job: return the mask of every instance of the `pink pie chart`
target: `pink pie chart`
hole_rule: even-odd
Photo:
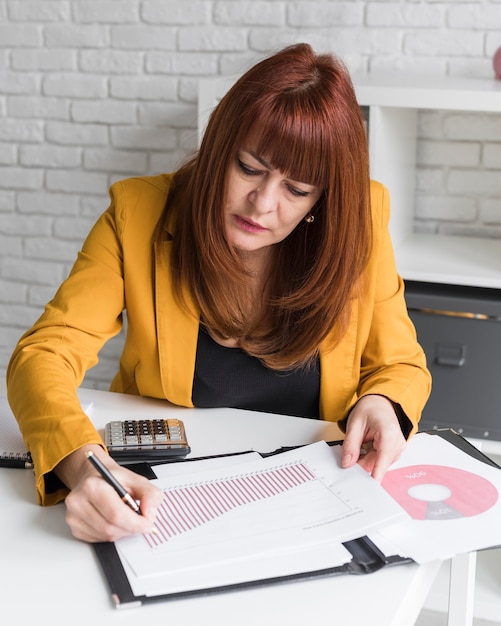
[[[451,467],[434,465],[414,465],[387,471],[383,480],[382,485],[387,491],[414,520],[448,520],[457,518],[470,517],[481,514],[493,507],[498,500],[499,496],[497,489],[491,482],[483,477],[461,469]]]

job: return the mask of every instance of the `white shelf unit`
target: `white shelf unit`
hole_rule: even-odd
[[[417,117],[419,110],[432,110],[492,113],[501,115],[501,82],[487,79],[464,79],[449,77],[420,79],[415,77],[362,75],[353,77],[359,103],[369,108],[369,145],[372,177],[386,185],[390,192],[392,211],[390,226],[399,271],[404,279],[447,284],[494,288],[501,288],[501,240],[482,238],[420,234],[413,232],[415,185]]]

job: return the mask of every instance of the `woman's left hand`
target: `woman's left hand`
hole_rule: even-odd
[[[381,482],[389,466],[398,459],[405,448],[406,442],[394,409],[390,401],[383,396],[375,395],[368,395],[361,398],[354,407],[348,417],[346,429],[346,434],[342,448],[342,467],[350,467],[357,462],[379,482]]]

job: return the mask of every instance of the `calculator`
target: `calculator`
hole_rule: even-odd
[[[184,424],[181,420],[173,418],[166,419],[135,419],[117,420],[107,423],[105,427],[105,444],[111,457],[119,463],[152,462],[165,462],[186,456],[191,450],[187,440]]]

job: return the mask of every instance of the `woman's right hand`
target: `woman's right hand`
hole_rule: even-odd
[[[66,520],[74,536],[78,539],[89,542],[114,541],[126,536],[142,533],[154,532],[154,523],[158,507],[162,498],[162,492],[147,479],[118,464],[98,445],[88,445],[77,450],[61,461],[55,469],[56,474],[71,491],[66,498]],[[93,452],[140,505],[141,515],[139,515],[123,502],[117,493],[100,475],[88,460],[86,454],[89,449]]]

